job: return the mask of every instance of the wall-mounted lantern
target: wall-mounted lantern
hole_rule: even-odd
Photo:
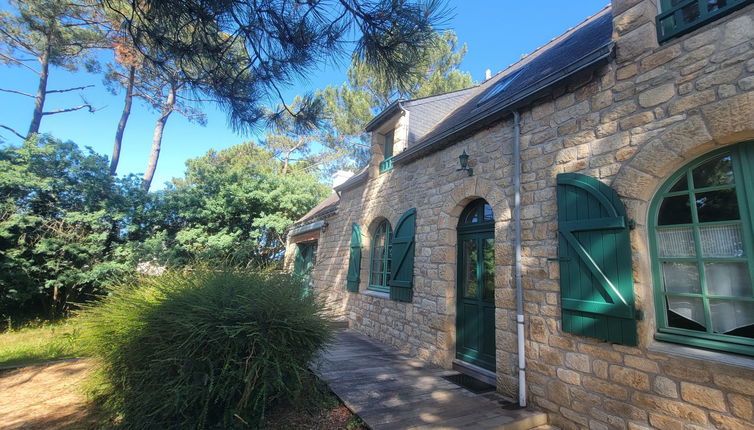
[[[463,154],[459,155],[459,160],[461,168],[456,170],[459,171],[466,171],[468,172],[468,176],[473,176],[473,169],[469,167],[468,166],[468,162],[469,156],[464,149]]]

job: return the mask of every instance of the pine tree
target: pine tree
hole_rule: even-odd
[[[50,111],[43,110],[48,95],[83,90],[87,86],[62,89],[48,89],[48,81],[51,66],[58,67],[73,71],[83,66],[90,70],[96,69],[96,64],[91,54],[93,50],[104,47],[102,30],[96,23],[94,9],[90,5],[62,0],[10,0],[10,5],[16,9],[17,14],[5,12],[0,13],[0,62],[24,68],[39,76],[36,94],[31,94],[7,88],[0,88],[1,91],[17,94],[34,99],[35,103],[27,134],[23,134],[6,125],[1,126],[24,139],[39,132],[41,122],[44,116],[86,109],[94,113],[94,107],[84,100],[82,105]]]
[[[201,93],[216,102],[229,113],[230,124],[237,129],[253,125],[266,116],[263,106],[273,99],[286,106],[281,97],[281,87],[304,77],[321,62],[340,58],[352,39],[356,58],[395,80],[401,81],[434,43],[433,27],[444,18],[443,0],[338,0],[334,1],[268,0],[261,2],[254,0],[166,0],[154,1],[132,0],[97,0],[107,8],[121,15],[134,46],[157,68],[174,67],[191,91]],[[294,112],[294,119],[311,117],[311,111],[317,106],[303,104],[300,111]],[[124,2],[129,4],[127,13],[122,6]]]
[[[182,115],[189,120],[204,125],[206,124],[206,115],[197,107],[197,103],[201,101],[190,97],[190,92],[187,83],[181,80],[181,75],[166,69],[156,69],[152,67],[147,66],[136,69],[133,90],[133,95],[146,101],[158,114],[153,133],[151,151],[143,178],[143,190],[148,191],[153,180],[159,158],[164,130],[168,120],[174,112]]]

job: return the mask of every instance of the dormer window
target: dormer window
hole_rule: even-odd
[[[754,0],[661,0],[661,12],[657,17],[657,30],[659,42],[663,42],[694,30],[710,22],[720,18],[746,5],[754,3]]]
[[[382,173],[392,169],[392,161],[394,145],[394,130],[391,129],[384,134],[383,151],[383,161],[379,164],[380,173]]]

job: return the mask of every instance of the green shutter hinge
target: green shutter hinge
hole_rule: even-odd
[[[547,258],[547,261],[557,261],[564,262],[571,261],[571,257],[556,257],[554,258]]]
[[[630,230],[634,230],[636,227],[636,221],[632,218],[628,218],[628,222],[627,223]]]

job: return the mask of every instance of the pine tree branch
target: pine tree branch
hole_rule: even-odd
[[[10,93],[17,94],[32,98],[35,98],[35,96],[31,94],[19,91],[7,89],[0,88],[0,91]]]
[[[25,136],[18,132],[14,129],[8,126],[1,124],[0,123],[0,128],[6,129],[7,130],[11,132],[23,140],[26,140],[26,136]]]
[[[45,92],[48,94],[57,93],[61,93],[79,90],[81,90],[94,87],[94,85],[85,85],[87,86],[75,87],[66,89],[58,90],[49,90]]]
[[[209,102],[213,102],[215,101],[211,99],[195,98],[194,98],[178,95],[175,97],[183,101],[200,103]]]
[[[30,55],[37,56],[37,52],[33,47],[11,33],[1,28],[0,29],[0,34],[2,34],[21,48],[26,51],[26,53]]]
[[[34,59],[26,59],[24,60],[15,58],[0,52],[0,58],[4,59],[4,60],[17,65],[25,68],[38,75],[41,73],[30,66],[24,63],[24,61],[37,61]]]
[[[70,112],[79,110],[84,108],[88,108],[89,112],[93,113],[97,111],[94,107],[89,104],[83,104],[78,106],[70,108],[57,110],[53,111],[43,112],[42,115],[52,115],[62,113]]]
[[[290,110],[280,90],[274,81],[273,81],[269,83],[271,84],[271,86],[276,92],[279,99],[285,111],[294,118],[298,117],[299,113],[295,113]]]

